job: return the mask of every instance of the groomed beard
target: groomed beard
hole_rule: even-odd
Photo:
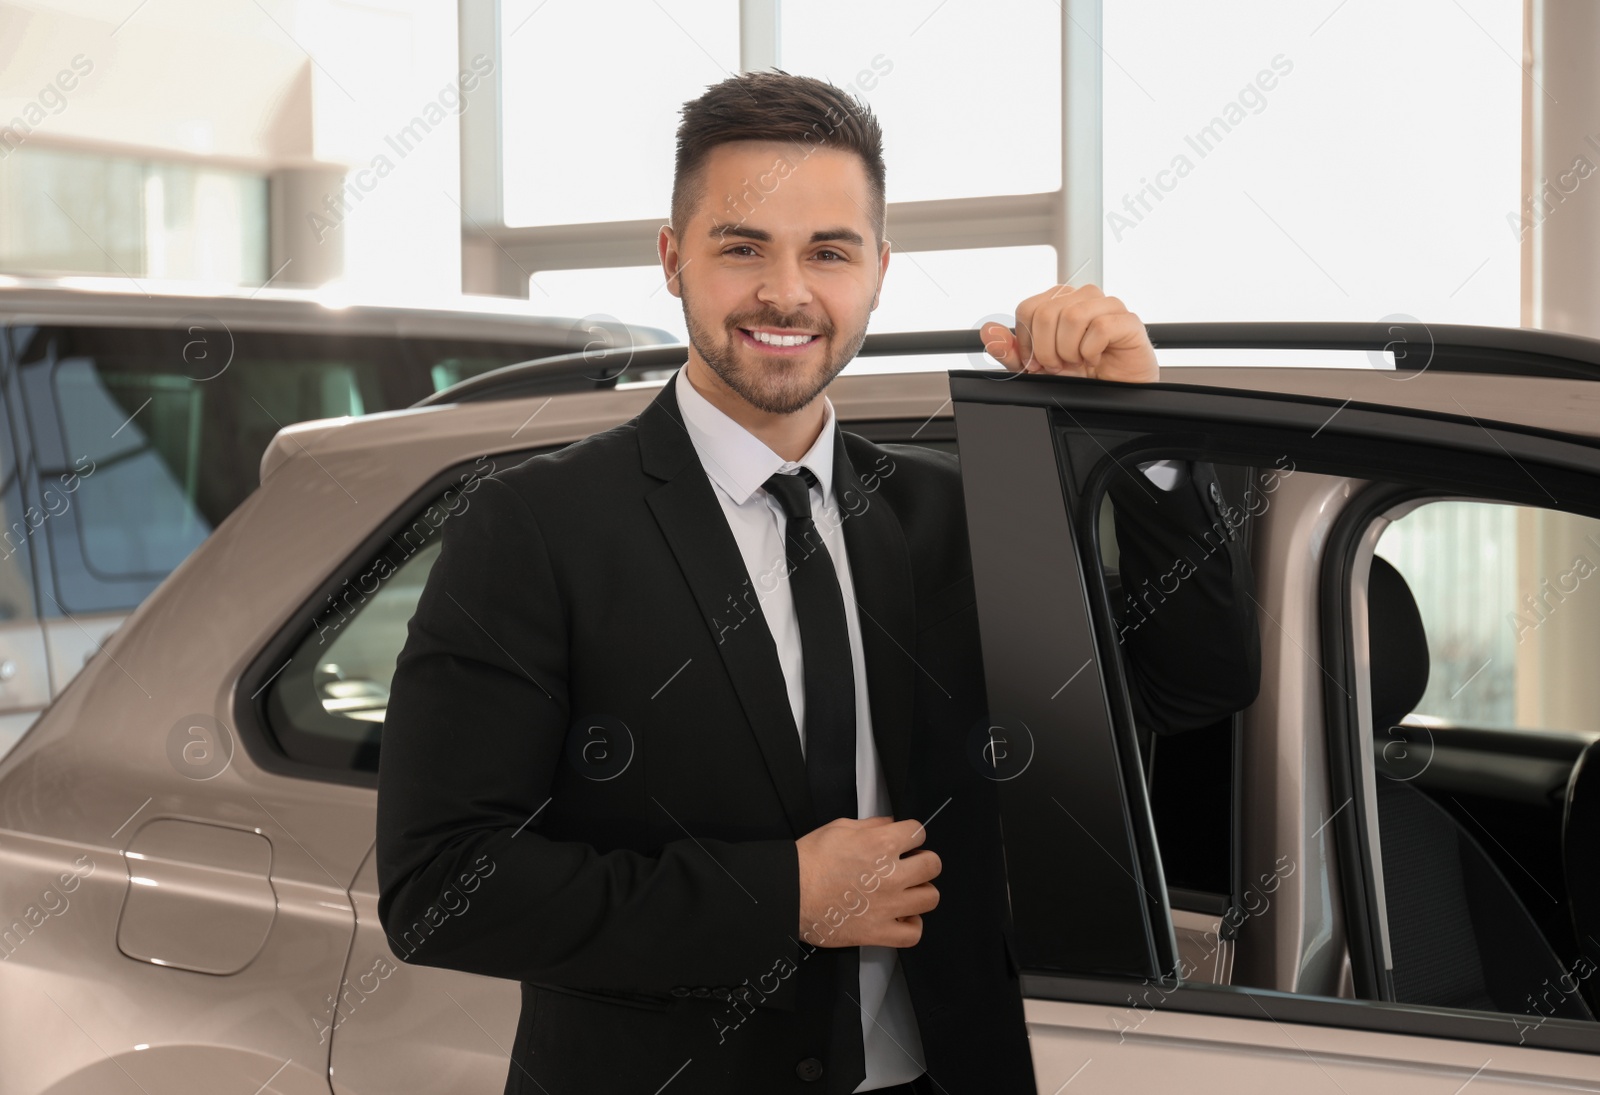
[[[768,414],[790,414],[808,405],[857,354],[866,336],[867,322],[837,341],[835,328],[823,320],[802,314],[785,316],[770,309],[729,316],[718,339],[711,329],[697,322],[690,304],[689,291],[680,274],[680,297],[691,345],[714,373],[745,402]],[[824,366],[812,372],[814,366],[740,364],[736,332],[739,327],[791,328],[816,331],[824,346]]]

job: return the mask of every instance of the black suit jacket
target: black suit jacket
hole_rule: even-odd
[[[619,426],[494,475],[447,524],[394,674],[380,761],[377,846],[380,920],[399,959],[521,981],[523,1001],[506,1092],[681,1091],[698,1093],[851,1092],[863,1077],[828,1068],[826,986],[838,949],[800,943],[797,839],[819,826],[777,651],[733,535],[689,438],[670,381],[642,414]],[[955,455],[910,445],[882,445],[836,430],[834,488],[857,596],[875,739],[895,816],[927,823],[924,846],[940,855],[939,899],[916,946],[899,950],[931,1077],[947,1095],[1033,1095],[1034,1079],[1013,950],[995,784],[968,761],[968,739],[988,723],[960,474]],[[1165,573],[1206,517],[1198,484],[1172,506],[1157,492],[1114,487],[1124,581]],[[1207,640],[1239,648],[1246,573],[1235,553],[1217,551],[1142,630],[1137,639],[1165,657],[1161,638],[1213,624]],[[1178,658],[1131,668],[1139,708],[1199,724],[1254,697],[1254,667],[1235,675],[1249,691],[1217,689],[1214,663]],[[841,914],[871,897],[867,886],[840,900]]]
[[[825,1007],[815,1004],[836,949],[799,942],[798,838],[819,826],[777,651],[734,538],[690,440],[669,381],[649,407],[629,422],[496,474],[447,525],[393,678],[380,763],[377,839],[380,919],[399,959],[521,981],[524,996],[506,1092],[654,1091],[663,1084],[690,1093],[851,1092],[863,1077],[827,1067]],[[879,445],[837,429],[834,483],[860,613],[872,725],[895,816],[928,822],[923,846],[941,856],[940,899],[917,945],[899,952],[931,1074],[949,1095],[1034,1092],[1003,872],[996,788],[966,760],[965,741],[986,710],[959,470],[955,456],[910,445]]]

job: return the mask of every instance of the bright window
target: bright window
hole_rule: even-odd
[[[864,4],[850,0],[809,0],[781,5],[780,68],[825,79],[859,96],[872,107],[884,130],[888,201],[905,201],[1055,191],[1061,180],[1061,11],[1055,4],[1033,0],[917,0],[911,3]]]
[[[1522,4],[1515,0],[1467,0],[1446,4],[1290,4],[1239,0],[1219,19],[1216,6],[1180,0],[1151,0],[1104,6],[1104,283],[1146,321],[1241,320],[1376,320],[1399,313],[1437,322],[1519,325],[1519,245],[1515,220],[1520,209]]]
[[[502,11],[505,222],[514,226],[668,217],[676,131],[681,105],[739,69],[739,20],[736,0],[612,0],[600,5],[574,0],[505,0]]]

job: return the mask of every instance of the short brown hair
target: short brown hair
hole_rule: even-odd
[[[678,129],[670,222],[675,232],[682,233],[692,211],[704,196],[702,169],[711,150],[721,144],[741,140],[789,141],[805,145],[805,156],[820,145],[860,155],[869,179],[870,215],[878,242],[883,241],[886,210],[885,175],[880,124],[865,103],[827,81],[771,69],[732,76],[708,88],[702,95],[684,104]]]

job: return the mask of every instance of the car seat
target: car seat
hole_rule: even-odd
[[[1564,967],[1508,881],[1465,826],[1407,779],[1393,778],[1380,768],[1376,784],[1385,901],[1393,961],[1392,984],[1397,1002],[1545,1017],[1593,1019],[1580,994],[1563,988]],[[1416,602],[1403,576],[1385,559],[1373,557],[1369,582],[1369,632],[1374,735],[1381,743],[1420,700],[1428,683],[1429,659],[1426,635]]]

